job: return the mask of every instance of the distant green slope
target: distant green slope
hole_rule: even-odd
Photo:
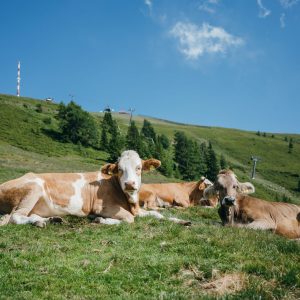
[[[267,137],[257,136],[255,132],[245,131],[234,129],[178,124],[174,122],[165,121],[147,117],[158,133],[163,133],[172,139],[175,131],[179,130],[184,132],[190,137],[194,138],[200,142],[207,141],[211,141],[218,155],[222,153],[238,175],[241,181],[245,180],[249,181],[252,168],[251,156],[253,155],[261,157],[257,167],[257,178],[253,181],[257,190],[257,194],[265,198],[273,198],[275,194],[285,195],[294,199],[296,203],[300,203],[299,197],[300,193],[296,191],[297,184],[300,178],[300,135],[294,134],[277,134],[267,133]],[[114,113],[113,115],[118,121],[122,130],[126,132],[129,122],[129,116]],[[291,154],[288,153],[288,142],[284,141],[285,137],[292,137],[294,142],[294,147]],[[144,117],[135,115],[134,119],[136,122],[137,126],[141,128]],[[102,115],[101,113],[96,115]]]
[[[94,170],[104,163],[107,157],[107,153],[59,141],[58,126],[55,116],[58,104],[48,103],[43,101],[0,94],[0,182],[20,175],[30,170],[35,172],[58,171],[69,171]],[[274,198],[275,194],[288,195],[295,203],[300,203],[300,193],[296,189],[300,177],[300,135],[274,134],[273,139],[270,132],[266,137],[258,136],[253,132],[232,129],[187,125],[146,117],[151,122],[158,133],[164,133],[172,140],[175,131],[184,131],[188,136],[196,139],[200,142],[211,141],[218,155],[222,153],[238,175],[241,181],[248,180],[251,170],[251,164],[250,156],[255,155],[261,157],[257,170],[257,177],[254,182],[257,189],[257,195],[267,198]],[[122,131],[125,135],[129,122],[129,116],[115,113],[113,115],[117,120]],[[288,154],[288,144],[284,139],[285,135],[294,139],[294,147],[292,153]],[[144,116],[134,116],[137,125],[141,128]],[[103,115],[102,113],[93,113],[99,125]],[[42,105],[42,112],[36,112],[37,104]],[[161,181],[167,180],[162,175],[155,179]],[[154,181],[154,177],[150,175],[146,180]]]

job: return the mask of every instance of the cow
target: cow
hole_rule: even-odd
[[[45,227],[48,222],[62,222],[62,216],[71,215],[80,217],[93,215],[95,218],[95,222],[103,224],[118,224],[123,221],[130,223],[134,221],[134,216],[152,216],[161,219],[165,217],[155,211],[145,211],[139,208],[138,194],[141,184],[141,175],[142,171],[150,170],[151,167],[156,168],[160,166],[160,161],[155,159],[142,160],[136,152],[132,150],[127,150],[122,153],[117,163],[113,164],[108,164],[102,167],[101,171],[85,173],[51,173],[39,174],[29,173],[19,178],[7,182],[0,185],[0,213],[5,214],[1,221],[2,225],[9,223],[20,224],[26,224],[30,223],[39,227]],[[180,224],[181,220],[174,218],[169,219]]]
[[[293,239],[300,239],[300,206],[293,204],[278,202],[272,202],[249,196],[246,194],[255,192],[254,186],[250,183],[239,183],[234,173],[230,170],[221,170],[214,184],[205,191],[204,197],[214,194],[219,196],[220,206],[219,211],[218,211],[223,225],[233,226],[264,230],[270,230],[277,234]]]
[[[212,185],[210,181],[204,177],[201,177],[200,181],[194,182],[170,183],[146,184],[142,184],[139,194],[140,203],[143,207],[153,209],[164,207],[170,207],[174,206],[179,207],[188,207],[196,205],[208,206],[215,207],[217,203],[217,198],[210,197],[210,200],[203,199],[203,193],[206,188]]]

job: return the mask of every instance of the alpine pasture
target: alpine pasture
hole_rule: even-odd
[[[133,224],[123,224],[116,226],[108,226],[91,223],[88,219],[68,217],[62,225],[49,225],[43,229],[28,225],[9,225],[0,227],[0,299],[177,299],[213,299],[222,297],[228,299],[300,299],[300,243],[266,232],[234,228],[222,227],[216,209],[192,207],[184,210],[170,209],[161,212],[165,215],[192,221],[192,227],[186,227],[163,220],[137,218]],[[27,172],[84,172],[98,170],[107,161],[108,153],[92,148],[65,142],[60,139],[56,116],[58,104],[0,94],[0,183],[21,176]],[[256,187],[255,196],[274,201],[287,201],[300,205],[300,193],[297,187],[300,177],[300,135],[268,133],[264,136],[252,132],[230,129],[179,124],[147,117],[158,133],[167,135],[172,141],[175,131],[181,131],[198,141],[211,141],[218,156],[222,153],[241,181],[251,181]],[[143,175],[143,182],[170,182],[176,180],[162,175],[157,170]],[[130,117],[116,113],[112,115],[117,121],[121,131],[126,134]],[[251,155],[261,156],[255,180],[249,180],[252,164]],[[137,126],[141,128],[144,116],[133,116]],[[99,127],[103,113],[92,113]],[[288,138],[294,139],[292,153],[288,153]]]

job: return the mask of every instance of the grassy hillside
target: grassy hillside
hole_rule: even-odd
[[[19,226],[11,225],[0,227],[0,299],[135,299],[214,299],[218,297],[229,299],[300,299],[300,244],[267,232],[221,227],[216,210],[197,207],[183,210],[174,209],[163,211],[163,215],[172,215],[193,221],[192,227],[185,227],[169,222],[150,219],[136,219],[135,223],[116,226],[93,225],[87,219],[69,218],[61,225],[50,225],[43,230],[29,225]],[[107,158],[107,153],[60,141],[55,116],[57,105],[37,100],[0,95],[0,183],[22,175],[27,172],[72,172],[98,170]],[[299,194],[295,190],[299,179],[300,165],[300,135],[273,134],[275,138],[258,136],[253,132],[211,127],[191,126],[150,118],[146,118],[152,122],[156,131],[167,135],[171,138],[176,130],[182,130],[189,136],[202,141],[211,141],[218,155],[223,153],[238,174],[241,181],[248,180],[251,168],[250,155],[256,155],[262,158],[258,166],[257,179],[253,181],[256,187],[258,196],[275,198],[275,194],[288,195],[295,203],[300,203]],[[156,172],[143,176],[143,182],[171,181]],[[128,116],[114,114],[124,134],[128,126]],[[288,146],[284,139],[285,135],[294,139],[293,154],[288,154]],[[136,124],[141,127],[144,117],[136,116]],[[96,121],[100,122],[103,114],[95,113]],[[42,104],[42,112],[38,112],[38,104]]]
[[[64,171],[89,170],[97,168],[104,163],[107,157],[107,153],[77,146],[70,143],[62,143],[59,139],[57,121],[55,117],[57,105],[37,100],[4,95],[0,95],[0,146],[3,152],[10,155],[1,155],[0,174],[0,182],[12,177],[19,176],[23,171],[32,170],[37,172],[56,171]],[[268,133],[266,137],[258,136],[253,132],[222,128],[186,125],[147,117],[158,133],[164,133],[172,140],[175,131],[180,130],[199,141],[211,141],[218,155],[223,154],[240,178],[240,180],[249,180],[252,164],[250,157],[254,155],[261,157],[257,170],[257,178],[253,182],[257,189],[257,195],[266,198],[275,199],[276,195],[282,198],[284,194],[296,203],[300,203],[300,193],[296,190],[300,174],[300,135],[280,134],[274,134]],[[117,120],[122,131],[126,134],[130,116],[114,113],[113,117]],[[49,164],[41,163],[39,168],[29,163],[30,157],[39,154],[41,161],[48,161],[50,157],[54,158],[50,168]],[[23,155],[27,156],[28,161],[24,164],[16,163],[20,157],[12,153],[25,151]],[[288,154],[288,143],[284,140],[285,136],[294,140],[294,147],[292,153]],[[134,116],[136,123],[141,128],[144,118],[142,116]],[[98,113],[93,113],[99,125],[104,114]],[[42,112],[37,112],[37,105],[41,105]],[[155,180],[166,180],[162,176]]]
[[[171,140],[175,132],[179,130],[184,132],[190,137],[194,138],[200,142],[211,141],[215,150],[220,156],[222,153],[238,175],[241,181],[245,180],[249,181],[252,165],[251,156],[254,155],[261,158],[257,167],[257,177],[253,182],[257,189],[257,196],[273,199],[275,200],[276,194],[280,197],[285,195],[292,199],[295,203],[300,203],[300,193],[296,190],[298,182],[300,178],[300,135],[280,134],[276,134],[268,133],[267,137],[257,136],[255,132],[243,131],[239,130],[213,127],[185,125],[156,119],[147,117],[157,132],[166,134]],[[118,120],[122,130],[126,132],[129,122],[129,117],[115,113],[113,116]],[[288,153],[288,142],[284,141],[285,137],[292,137],[294,141],[294,147],[292,153]],[[140,116],[135,116],[136,125],[141,128],[144,118]],[[95,114],[100,116],[103,114]]]

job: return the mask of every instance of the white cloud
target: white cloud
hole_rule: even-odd
[[[204,23],[200,26],[187,22],[178,22],[170,31],[170,35],[178,40],[179,46],[179,51],[184,55],[186,59],[191,60],[197,60],[201,56],[207,53],[224,53],[234,47],[240,46],[244,44],[243,39],[234,36],[226,32],[223,28],[219,27],[215,27],[208,24]]]
[[[290,8],[299,2],[299,0],[279,0],[281,5],[286,9]]]
[[[257,3],[259,7],[259,16],[260,18],[264,18],[270,15],[271,13],[271,11],[264,7],[262,3],[262,0],[257,0]]]
[[[285,23],[285,13],[282,13],[280,17],[280,24],[281,28],[285,28],[286,24]]]
[[[147,5],[150,11],[152,10],[152,6],[153,6],[152,0],[144,0],[146,7]]]
[[[207,12],[211,14],[215,13],[216,10],[215,7],[218,3],[219,5],[220,0],[205,0],[199,5],[199,9],[203,11]]]

